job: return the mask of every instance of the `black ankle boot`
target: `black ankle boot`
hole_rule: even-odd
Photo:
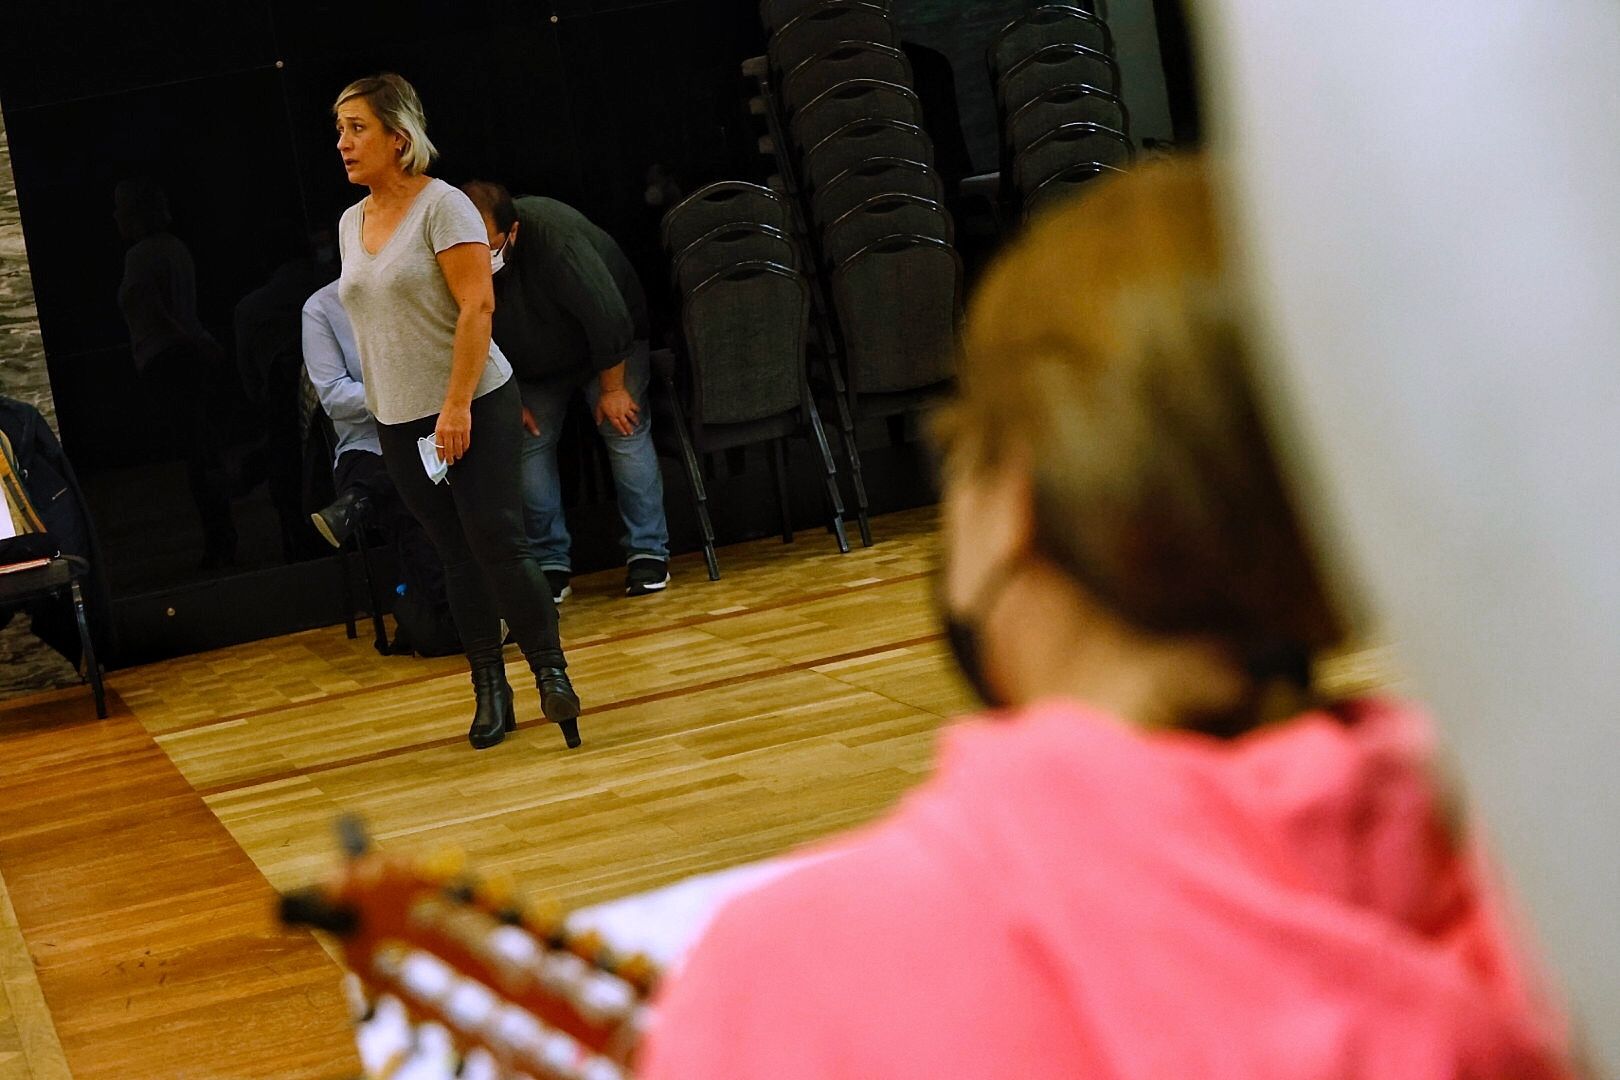
[[[370,509],[370,500],[356,491],[351,490],[338,497],[333,503],[311,515],[311,521],[322,537],[334,548],[341,548],[361,525]]]
[[[543,714],[548,721],[558,724],[569,749],[576,748],[582,744],[577,722],[581,707],[579,699],[565,671],[555,667],[542,667],[536,670],[537,682],[540,694]]]
[[[472,681],[475,693],[476,711],[468,733],[469,742],[476,749],[488,748],[501,742],[508,731],[514,730],[516,726],[511,689],[506,679],[504,665],[482,665],[472,668]]]

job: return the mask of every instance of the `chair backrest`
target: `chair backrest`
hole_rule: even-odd
[[[810,310],[810,288],[805,276],[788,267],[764,261],[748,261],[728,267],[696,286],[683,302],[683,326],[693,384],[693,422],[699,429],[709,425],[750,423],[775,417],[799,408],[804,400],[805,356]]]
[[[1045,181],[1070,166],[1088,164],[1102,164],[1118,168],[1128,165],[1133,157],[1133,149],[1129,139],[1121,133],[1092,124],[1076,123],[1062,125],[1051,130],[1015,155],[1013,165],[1013,186],[1021,198],[1026,197]]]
[[[843,262],[833,274],[833,299],[844,341],[849,390],[855,395],[914,391],[946,382],[954,376],[962,282],[962,262],[953,247],[935,238],[896,236],[880,239]]]
[[[1084,163],[1070,166],[1047,178],[1025,197],[1022,208],[1025,221],[1029,221],[1074,198],[1086,184],[1110,174],[1121,173],[1119,168],[1099,163]]]
[[[829,267],[836,267],[861,250],[884,237],[900,235],[924,236],[950,243],[954,242],[953,222],[941,204],[933,200],[910,194],[890,193],[874,196],[844,214],[822,232],[822,252]]]
[[[1059,44],[1044,47],[1021,60],[1001,76],[997,84],[998,103],[1003,116],[1011,116],[1044,91],[1060,85],[1080,84],[1118,95],[1120,91],[1119,71],[1114,59],[1106,54],[1078,45]]]
[[[913,89],[893,83],[869,79],[853,79],[834,85],[801,108],[791,122],[793,141],[803,154],[844,125],[856,120],[870,118],[890,118],[922,126],[924,121],[921,104]]]
[[[317,391],[308,372],[307,366],[301,366],[298,382],[298,424],[301,443],[306,442],[309,436],[312,418],[318,413],[325,415],[324,410]]]
[[[1091,123],[1129,134],[1128,112],[1123,102],[1113,94],[1080,84],[1064,84],[1043,91],[1009,118],[1006,125],[1006,146],[1013,153],[1030,145],[1051,130],[1066,123]]]
[[[795,17],[770,38],[767,51],[772,67],[780,78],[826,49],[843,41],[866,41],[896,47],[900,44],[899,36],[886,7],[860,0],[827,0]]]
[[[1037,7],[1009,23],[994,37],[988,51],[988,60],[993,80],[999,78],[1021,60],[1044,47],[1056,44],[1071,44],[1084,46],[1109,55],[1113,55],[1113,42],[1107,25],[1099,18],[1075,6],[1054,4]]]
[[[772,35],[806,12],[839,0],[760,0],[759,9],[761,21],[768,34]],[[890,0],[864,0],[866,2],[888,10],[892,7]]]
[[[661,238],[665,251],[673,255],[678,254],[693,242],[721,225],[742,222],[762,224],[785,230],[789,228],[792,212],[781,194],[761,185],[740,181],[723,181],[708,185],[691,194],[667,212],[661,222]]]
[[[831,87],[851,79],[874,79],[910,87],[913,82],[912,71],[908,60],[898,48],[871,42],[845,41],[833,45],[800,64],[783,78],[782,99],[789,113],[794,113]]]
[[[869,118],[848,123],[822,140],[807,152],[804,161],[805,180],[812,191],[862,162],[881,157],[894,157],[933,164],[933,145],[926,133],[919,126],[901,121],[881,118]]]
[[[790,236],[782,230],[757,223],[735,222],[720,226],[694,241],[676,255],[673,267],[674,282],[683,295],[725,268],[744,262],[763,261],[782,265],[792,269],[801,269],[797,249]]]
[[[946,194],[943,180],[930,164],[898,157],[879,157],[858,163],[819,187],[813,194],[813,212],[818,226],[825,227],[873,196],[892,193],[913,194],[943,204]]]

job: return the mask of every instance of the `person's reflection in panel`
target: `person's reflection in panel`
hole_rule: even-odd
[[[309,295],[336,275],[323,273],[315,254],[314,239],[299,222],[284,220],[270,224],[258,248],[268,280],[237,303],[234,321],[236,356],[245,395],[263,425],[265,440],[265,474],[279,525],[283,559],[290,563],[327,554],[304,509],[302,500],[303,460],[299,416],[299,394],[302,366],[302,306]]]
[[[190,493],[201,522],[204,541],[203,569],[218,569],[235,564],[237,536],[231,513],[229,487],[209,391],[219,378],[224,352],[197,317],[195,266],[185,243],[168,231],[171,219],[167,195],[155,181],[142,178],[120,181],[114,192],[114,217],[123,239],[129,244],[117,299],[129,332],[136,370],[153,408],[155,439],[172,441],[185,461]]]

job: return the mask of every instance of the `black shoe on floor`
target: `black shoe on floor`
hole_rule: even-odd
[[[581,709],[580,701],[565,671],[554,667],[544,667],[537,672],[537,683],[541,698],[542,710],[546,720],[558,724],[570,749],[578,747],[581,743],[577,722]]]
[[[638,558],[628,562],[626,581],[626,594],[633,597],[664,591],[670,582],[667,560],[651,558]]]
[[[370,506],[369,500],[357,492],[351,491],[345,493],[328,506],[311,515],[311,520],[319,534],[334,548],[342,548],[363,520]]]
[[[511,688],[506,679],[504,666],[498,663],[474,668],[472,674],[476,705],[475,715],[468,733],[469,742],[476,749],[484,749],[500,743],[508,732],[515,729],[516,725]]]
[[[571,583],[571,572],[566,570],[548,569],[543,571],[549,585],[554,603],[559,605],[572,594]]]

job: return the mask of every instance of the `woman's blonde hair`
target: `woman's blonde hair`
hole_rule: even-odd
[[[1146,164],[1126,176],[1099,181],[1078,200],[1042,218],[992,267],[969,309],[957,398],[938,418],[935,430],[950,461],[972,469],[1016,460],[1031,474],[1037,549],[1109,610],[1143,632],[1219,641],[1253,675],[1257,687],[1283,679],[1305,689],[1313,656],[1339,644],[1344,633],[1296,517],[1256,406],[1237,304],[1230,288],[1204,163],[1195,157]]]
[[[400,153],[400,162],[407,174],[414,176],[425,172],[439,154],[428,136],[425,112],[417,92],[407,80],[395,73],[383,73],[353,81],[339,94],[333,106],[334,117],[345,103],[356,98],[364,98],[389,133],[403,135],[405,144]]]

